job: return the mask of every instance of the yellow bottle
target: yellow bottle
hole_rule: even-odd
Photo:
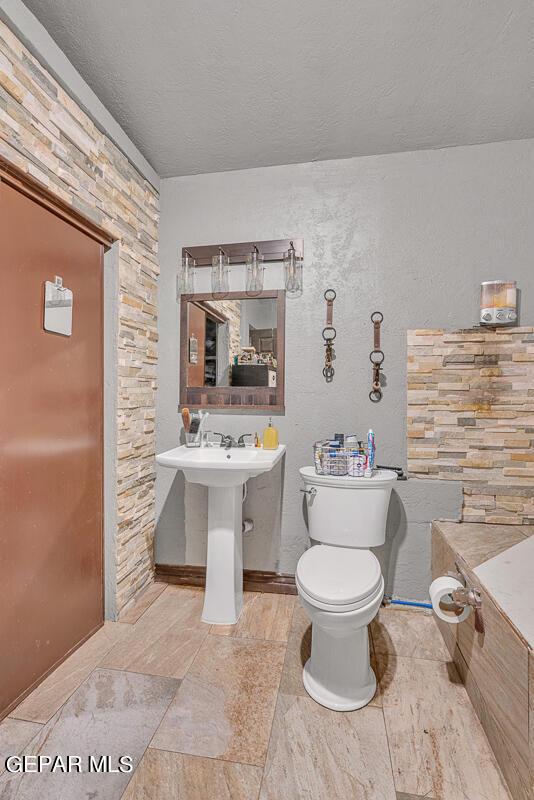
[[[277,449],[279,442],[279,438],[278,431],[272,424],[272,418],[270,418],[268,427],[264,430],[263,435],[263,448],[271,450]]]

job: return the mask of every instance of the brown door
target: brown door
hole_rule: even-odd
[[[0,265],[2,304],[1,318],[0,472],[0,718],[68,652],[103,622],[103,579],[102,525],[103,453],[102,272],[103,246],[11,187],[0,182]],[[72,334],[68,337],[43,331],[44,282],[61,275],[65,286],[74,292]]]
[[[205,344],[206,314],[204,310],[194,303],[188,303],[188,332],[189,340],[194,337],[197,342],[197,363],[192,363],[189,357],[187,379],[187,385],[190,387],[203,387],[205,383]],[[187,345],[189,350],[190,344]]]
[[[276,329],[271,328],[265,329],[256,329],[250,328],[249,333],[250,344],[255,347],[257,353],[272,353],[276,357],[277,354],[276,349]]]

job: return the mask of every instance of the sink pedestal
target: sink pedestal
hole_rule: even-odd
[[[283,457],[285,446],[280,444],[274,451],[250,446],[227,449],[208,447],[189,448],[181,446],[157,455],[155,460],[162,466],[182,470],[187,481],[208,487],[208,535],[206,585],[202,621],[212,624],[236,624],[243,606],[242,511],[243,487],[247,480],[270,471]]]
[[[208,490],[208,534],[206,584],[202,620],[211,624],[236,624],[243,606],[242,515],[243,484],[237,486],[227,487],[210,486]]]

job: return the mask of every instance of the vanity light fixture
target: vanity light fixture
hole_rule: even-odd
[[[211,286],[213,295],[215,299],[224,299],[229,293],[229,257],[220,246],[217,255],[212,256]]]
[[[178,302],[181,294],[195,294],[195,282],[196,262],[188,250],[184,250],[183,253],[180,274],[178,278],[177,297]]]
[[[213,245],[197,245],[182,249],[182,271],[177,288],[179,294],[192,294],[199,289],[193,289],[192,278],[186,278],[190,273],[200,269],[211,268],[211,299],[226,299],[230,293],[230,270],[235,268],[234,281],[244,265],[244,294],[249,297],[259,296],[264,290],[265,269],[269,268],[273,273],[270,284],[280,281],[280,266],[284,264],[284,282],[286,293],[291,297],[300,297],[303,292],[303,264],[304,242],[302,238],[296,236],[289,239],[254,241]]]
[[[263,256],[260,252],[256,244],[254,244],[252,252],[246,255],[246,294],[253,297],[258,295],[263,291],[264,285],[264,277],[265,267],[263,261]]]
[[[297,252],[292,241],[290,241],[290,246],[284,255],[285,288],[289,297],[298,297],[302,295],[303,289],[303,258],[302,253]]]

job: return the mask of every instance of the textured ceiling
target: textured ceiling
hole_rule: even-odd
[[[24,0],[161,177],[520,138],[534,137],[534,2],[528,0],[238,0]]]

